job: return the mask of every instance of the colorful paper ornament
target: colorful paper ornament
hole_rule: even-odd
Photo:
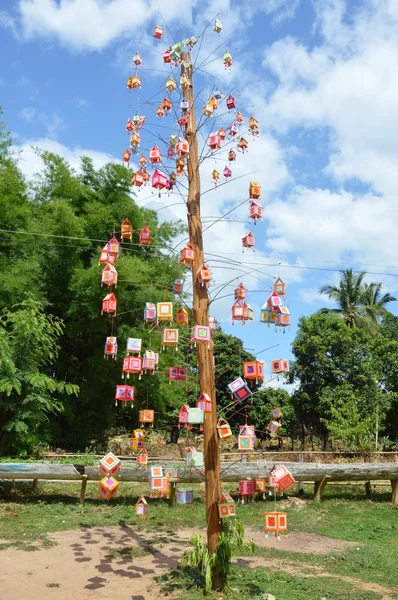
[[[211,397],[206,392],[202,392],[204,393],[201,393],[196,402],[196,407],[202,409],[206,415],[206,413],[211,413],[212,411],[212,404]]]
[[[176,322],[179,324],[183,325],[187,325],[189,321],[189,315],[187,310],[183,307],[179,307],[179,308],[176,313]]]
[[[264,512],[264,526],[266,534],[266,537],[268,537],[268,533],[274,533],[279,542],[280,536],[280,532],[287,532],[287,512]]]
[[[113,293],[111,293],[106,295],[102,302],[102,306],[101,315],[106,312],[109,316],[111,315],[116,316],[117,303],[117,299]]]
[[[125,218],[121,224],[121,240],[123,241],[127,240],[131,242],[132,242],[133,231],[133,227],[132,224],[128,218]]]
[[[112,359],[116,360],[118,347],[117,340],[117,338],[113,336],[108,336],[106,340],[104,351],[104,358],[107,359],[109,355]]]
[[[195,250],[190,242],[188,242],[186,246],[182,249],[180,251],[180,263],[185,264],[192,264],[195,260]]]
[[[286,359],[278,359],[276,360],[271,360],[271,373],[278,374],[284,373],[285,372],[289,372],[289,361]]]
[[[130,378],[130,374],[136,375],[134,374],[139,374],[139,379],[141,379],[142,363],[142,358],[133,356],[127,356],[123,359],[122,372],[122,379],[126,373],[126,378]]]
[[[156,305],[153,303],[147,302],[144,311],[144,320],[145,324],[156,321],[157,320],[157,316]]]
[[[122,404],[124,403],[131,402],[131,407],[133,408],[134,395],[135,389],[133,386],[123,385],[117,385],[116,388],[115,400],[115,404],[117,407],[117,402],[118,400],[122,402]]]
[[[217,424],[217,428],[218,434],[221,439],[226,439],[232,436],[232,432],[230,426],[226,420],[224,419],[219,419]]]
[[[235,503],[231,495],[227,492],[222,492],[220,498],[218,505],[219,517],[224,518],[231,516],[236,516],[235,507]]]
[[[188,412],[188,423],[191,424],[197,425],[198,424],[203,424],[204,420],[204,412],[202,409],[189,407]]]
[[[177,490],[176,495],[176,504],[181,505],[188,504],[192,504],[193,502],[193,491],[191,490]]]
[[[232,394],[237,400],[241,402],[251,397],[252,393],[242,378],[238,378],[231,383],[227,385]]]
[[[258,380],[264,379],[264,361],[252,361],[243,363],[244,369],[244,378],[246,379],[253,380],[257,383]]]
[[[108,452],[99,462],[99,467],[102,473],[109,476],[113,475],[119,471],[121,463],[120,459],[114,454],[112,452]]]
[[[112,496],[116,494],[119,486],[119,482],[114,478],[109,476],[105,476],[99,483],[99,492],[103,495],[106,500],[110,500]]]
[[[210,328],[206,326],[197,325],[192,328],[191,333],[191,342],[195,347],[197,343],[205,344],[210,344],[211,337]]]
[[[138,500],[135,505],[135,515],[145,517],[147,513],[148,507],[148,503],[143,495]]]

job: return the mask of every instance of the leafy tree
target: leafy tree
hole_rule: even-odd
[[[387,313],[386,304],[397,300],[388,293],[381,295],[382,283],[375,283],[365,284],[363,280],[366,276],[366,272],[362,272],[355,274],[352,269],[349,269],[341,271],[341,279],[338,286],[326,285],[320,288],[320,293],[326,295],[338,304],[338,308],[322,308],[319,313],[330,314],[338,314],[342,316],[346,324],[352,328],[357,327],[366,329],[371,333],[376,333],[380,322],[380,318]]]
[[[259,439],[263,439],[267,436],[266,427],[272,418],[271,413],[271,409],[277,407],[281,408],[283,415],[282,421],[282,426],[278,433],[281,435],[287,435],[293,439],[299,429],[299,425],[289,393],[285,389],[265,388],[256,393],[253,404],[250,403],[248,413],[249,419],[249,423],[255,425],[256,435]]]
[[[63,330],[62,324],[57,318],[44,314],[42,305],[34,300],[29,294],[22,303],[4,312],[0,319],[0,454],[25,451],[42,441],[46,441],[43,436],[43,424],[54,414],[62,410],[61,396],[78,394],[78,387],[65,381],[55,379],[51,371],[58,354],[58,342]]]
[[[336,437],[352,446],[352,440],[356,440],[359,445],[369,441],[374,435],[377,409],[379,413],[379,421],[382,428],[389,401],[388,397],[383,396],[378,380],[378,374],[369,345],[369,335],[361,329],[347,327],[339,317],[321,314],[300,318],[298,332],[292,346],[292,350],[296,359],[291,367],[290,380],[299,384],[292,398],[296,410],[296,414],[304,430],[323,437],[325,450],[328,446],[328,441],[331,434],[335,436],[342,421],[341,414],[347,418],[346,430],[350,434],[346,440],[343,431]],[[348,407],[354,402],[358,414],[351,413]],[[343,411],[341,404],[345,398],[346,403]],[[367,424],[365,434],[363,429],[365,420]],[[358,426],[356,430],[355,421]]]

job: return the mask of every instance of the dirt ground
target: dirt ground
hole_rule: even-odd
[[[133,524],[127,526],[103,527],[53,533],[50,538],[57,544],[49,548],[30,552],[12,548],[0,550],[0,600],[20,600],[25,597],[31,600],[80,600],[116,598],[120,600],[158,600],[162,595],[159,588],[154,582],[154,578],[177,566],[193,530],[185,529],[177,533],[163,532],[143,534],[141,528],[138,534]],[[260,546],[275,547],[291,552],[322,554],[339,551],[357,544],[306,533],[293,533],[279,542],[273,538],[266,539],[263,533],[246,529],[247,540],[252,539]],[[237,563],[248,568],[261,567],[283,570],[300,576],[300,567],[289,561],[254,557],[246,559],[239,559]],[[355,585],[360,589],[379,592],[385,600],[390,600],[392,593],[397,591],[375,584],[368,584],[350,577],[339,577],[344,581]],[[314,566],[312,577],[322,576],[337,577]],[[136,557],[123,556],[123,548],[128,552],[131,547],[144,555]]]

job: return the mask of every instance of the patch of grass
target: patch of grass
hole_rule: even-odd
[[[47,586],[45,587],[52,588],[60,588],[60,584],[58,583],[50,583],[45,585]]]
[[[155,548],[149,545],[144,545],[142,546],[129,546],[118,548],[114,548],[110,550],[106,556],[106,558],[110,560],[119,559],[131,559],[138,558],[152,554],[156,552]]]
[[[284,572],[270,571],[262,568],[250,569],[234,566],[231,571],[228,588],[223,593],[217,592],[210,592],[207,597],[211,600],[260,600],[266,597],[266,593],[275,595],[276,598],[294,600],[379,600],[383,597],[377,593],[359,590],[348,584],[339,580],[326,577],[319,577],[315,578],[303,575],[299,577]],[[164,594],[174,593],[175,600],[203,600],[201,574],[191,568],[174,570],[170,573],[158,579]],[[186,595],[189,589],[189,596]]]

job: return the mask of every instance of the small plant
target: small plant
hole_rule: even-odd
[[[194,532],[189,542],[195,549],[185,551],[180,563],[183,568],[189,566],[200,570],[203,578],[204,593],[208,593],[212,586],[213,573],[219,572],[225,585],[230,571],[232,558],[233,554],[244,550],[253,553],[255,548],[254,542],[246,543],[243,541],[244,537],[244,526],[241,521],[229,519],[231,520],[224,520],[216,552],[212,554],[209,552],[205,540],[196,532]]]

